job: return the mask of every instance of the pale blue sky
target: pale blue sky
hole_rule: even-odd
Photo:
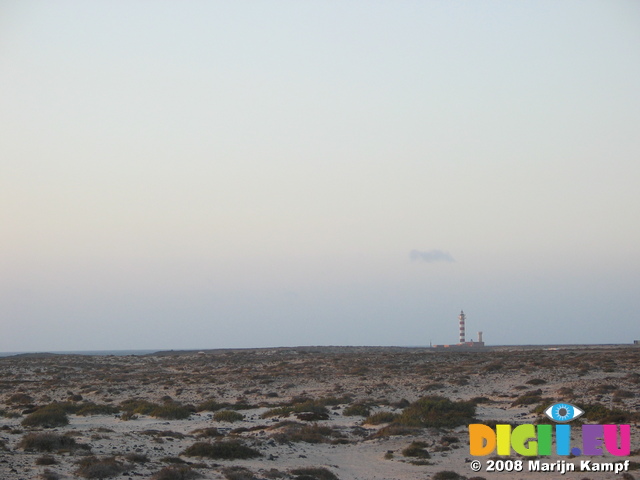
[[[462,307],[468,315],[469,336],[482,329],[487,343],[620,343],[639,339],[640,271],[640,3],[633,1],[412,2],[384,1],[85,2],[0,1],[0,351],[236,347],[295,345],[411,345],[457,342],[457,315]]]

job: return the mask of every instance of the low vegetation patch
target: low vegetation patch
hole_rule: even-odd
[[[23,426],[34,427],[40,427],[51,428],[64,426],[69,424],[68,415],[62,406],[54,403],[40,408],[30,414],[21,422]]]
[[[36,459],[36,465],[52,465],[57,464],[56,458],[50,455],[44,455]]]
[[[540,385],[545,384],[548,382],[544,380],[539,378],[534,378],[525,382],[526,384],[533,385]]]
[[[294,476],[295,479],[302,480],[339,480],[335,474],[329,470],[323,467],[304,467],[290,470],[289,473]]]
[[[427,443],[420,441],[413,441],[409,446],[402,450],[402,455],[406,457],[410,457],[424,459],[428,459],[432,457],[426,449]]]
[[[370,436],[370,438],[381,438],[392,436],[403,436],[414,435],[419,433],[421,429],[417,427],[410,427],[393,423],[392,423],[377,431],[377,432]]]
[[[56,472],[49,469],[45,469],[39,477],[42,480],[61,480],[62,476]]]
[[[168,402],[162,405],[153,403],[142,399],[132,399],[125,401],[120,405],[130,419],[135,414],[147,415],[168,420],[173,420],[188,419],[192,412],[192,409],[186,406],[173,402]]]
[[[244,467],[238,466],[233,466],[222,469],[222,473],[226,480],[257,480],[257,478],[252,471]]]
[[[310,400],[293,405],[293,412],[299,420],[310,421],[327,420],[329,417],[329,411],[323,402]]]
[[[320,425],[316,423],[308,425],[295,422],[283,422],[273,427],[282,429],[271,437],[279,443],[296,442],[303,442],[315,444],[322,443],[346,443],[339,440],[344,440],[344,436],[337,430],[331,427],[324,425]]]
[[[244,415],[236,411],[230,410],[220,410],[215,412],[213,416],[214,420],[224,422],[235,422],[244,420]]]
[[[435,480],[462,480],[466,477],[464,477],[457,473],[453,471],[440,471],[433,475],[432,479]]]
[[[90,447],[84,444],[78,444],[72,437],[51,432],[46,432],[44,433],[31,433],[24,436],[18,445],[18,448],[21,448],[27,451],[51,452],[56,451],[68,451],[78,449],[90,450]]]
[[[198,442],[187,448],[182,454],[186,456],[197,457],[204,457],[214,459],[224,459],[228,460],[237,459],[247,459],[262,456],[260,452],[237,441],[222,441],[217,443]]]
[[[445,397],[437,396],[428,396],[420,399],[408,406],[393,422],[402,426],[415,427],[446,427],[450,428],[471,423],[475,414],[475,404],[463,401],[454,402]]]
[[[208,411],[215,412],[222,409],[239,411],[237,410],[247,410],[257,408],[255,405],[247,404],[249,403],[240,402],[233,404],[225,402],[219,402],[214,399],[209,399],[198,405],[195,409],[198,412],[204,411]]]
[[[113,457],[105,457],[101,458],[92,456],[83,459],[76,463],[80,466],[75,470],[76,475],[89,479],[101,479],[119,476],[120,474],[130,470],[131,466],[122,463],[118,461]]]
[[[530,405],[538,403],[542,401],[542,391],[539,389],[527,392],[517,398],[513,401],[511,405],[512,407],[519,406],[523,406]]]
[[[198,438],[207,438],[220,437],[224,436],[224,434],[220,432],[217,428],[213,427],[209,427],[209,428],[198,429],[191,432],[194,435]]]
[[[184,465],[176,466],[174,465],[163,468],[151,477],[151,480],[191,480],[198,479],[204,476],[189,466]]]
[[[381,411],[367,417],[364,422],[366,424],[373,425],[377,425],[385,423],[390,423],[397,419],[398,414],[391,412],[385,411]]]
[[[264,412],[260,417],[264,419],[278,416],[287,417],[293,412],[293,406],[281,406],[279,407],[275,407]]]
[[[348,416],[358,416],[369,417],[371,411],[370,406],[364,403],[355,403],[350,405],[343,410],[343,415]]]
[[[119,413],[120,409],[112,405],[104,404],[96,404],[92,402],[84,403],[79,405],[77,410],[71,413],[81,416],[104,415],[111,415]]]
[[[6,401],[7,404],[22,405],[27,405],[33,403],[34,399],[30,395],[23,393],[15,393],[8,397]]]
[[[582,404],[578,403],[577,406],[585,412],[583,418],[592,421],[604,424],[617,424],[630,423],[640,421],[640,413],[627,411],[617,408],[610,409],[601,404]]]

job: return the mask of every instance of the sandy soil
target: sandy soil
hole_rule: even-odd
[[[0,480],[100,478],[107,473],[82,474],[81,464],[106,458],[123,469],[112,478],[204,479],[355,479],[404,480],[442,478],[442,471],[454,471],[462,478],[509,479],[557,478],[578,479],[640,478],[640,469],[624,473],[578,471],[563,473],[528,472],[528,459],[514,454],[507,459],[524,461],[522,472],[486,472],[488,457],[479,458],[484,466],[477,474],[471,470],[467,427],[406,429],[389,436],[388,423],[367,424],[365,415],[386,412],[398,413],[423,396],[438,395],[457,402],[475,399],[477,423],[534,423],[540,416],[531,412],[537,406],[563,402],[595,404],[625,412],[632,420],[631,457],[620,459],[608,455],[588,458],[596,462],[639,461],[640,347],[615,347],[575,347],[550,350],[539,348],[500,348],[469,352],[405,348],[316,347],[195,352],[168,352],[146,356],[90,356],[56,355],[6,357],[0,359]],[[199,442],[214,443],[236,441],[257,451],[260,457],[229,460],[185,455],[185,450]],[[134,399],[188,409],[188,419],[159,418],[152,413],[128,413],[122,403]],[[22,425],[32,411],[57,403],[66,406],[69,424],[60,426]],[[28,445],[24,437],[51,433],[75,440],[76,446],[58,445],[49,452]],[[82,405],[111,406],[112,413],[77,414]],[[415,441],[430,458],[411,457],[402,452]],[[222,410],[236,411],[243,419],[232,422],[214,418]],[[562,459],[577,465],[587,457],[573,458],[552,456],[538,459],[547,463]],[[349,415],[354,405],[363,405],[369,410],[360,415]],[[518,399],[528,393],[533,403],[518,406]],[[318,417],[300,405],[314,406]]]

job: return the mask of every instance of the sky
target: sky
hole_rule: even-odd
[[[468,339],[482,329],[486,344],[627,343],[640,338],[640,3],[633,1],[306,1],[19,1],[0,1],[0,351],[233,348],[314,345],[420,345],[457,343],[459,310],[466,311]]]

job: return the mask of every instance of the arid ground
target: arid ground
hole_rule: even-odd
[[[0,358],[0,480],[98,478],[181,480],[194,478],[240,480],[250,479],[347,480],[493,478],[640,479],[640,361],[640,348],[631,346],[575,347],[553,349],[505,347],[471,351],[441,351],[429,349],[373,347],[312,347],[191,352],[165,352],[144,356],[31,355]],[[468,424],[517,424],[546,421],[541,411],[560,400],[583,407],[587,413],[576,422],[631,424],[631,455],[623,458],[606,455],[588,458],[597,463],[630,460],[627,472],[529,472],[527,458],[513,453],[510,457],[482,456],[482,470],[474,474],[470,467]],[[524,461],[522,471],[486,472],[488,459]],[[553,456],[538,459],[548,463],[561,460],[578,465],[585,459]],[[572,442],[581,443],[578,426]]]

